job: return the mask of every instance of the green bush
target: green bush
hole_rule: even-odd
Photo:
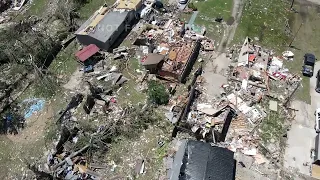
[[[148,95],[149,99],[151,102],[159,105],[166,104],[169,102],[169,94],[164,86],[160,83],[154,80],[153,80],[149,82],[148,87]]]
[[[197,8],[192,2],[188,4],[188,8],[192,9],[193,11],[197,11]]]

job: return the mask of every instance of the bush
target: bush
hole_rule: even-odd
[[[189,3],[188,6],[188,8],[192,9],[193,11],[197,11],[197,7],[192,3]]]
[[[169,93],[167,92],[165,87],[160,83],[154,80],[153,80],[149,82],[148,87],[148,95],[149,99],[151,102],[159,105],[166,104],[169,102]]]

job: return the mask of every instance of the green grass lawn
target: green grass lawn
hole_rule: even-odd
[[[226,20],[231,17],[231,13],[233,4],[233,1],[231,0],[203,0],[199,1],[192,1],[197,8],[200,13],[199,14],[207,17],[213,20],[217,17],[221,17],[225,20]],[[200,21],[201,21],[199,18],[197,19]]]
[[[276,0],[267,0],[269,1],[261,0],[256,0],[254,1],[247,1],[244,7],[240,23],[237,28],[237,31],[234,38],[234,43],[242,43],[245,37],[248,36],[252,38],[257,36],[260,40],[259,43],[264,46],[280,51],[284,49],[288,42],[289,37],[285,35],[284,27],[288,19],[289,13],[285,8],[290,6],[287,2]]]
[[[78,12],[79,12],[80,18],[85,20],[91,16],[95,11],[99,9],[102,5],[107,4],[109,6],[110,6],[116,1],[114,0],[88,0],[88,3],[86,4],[82,7],[81,8]]]
[[[59,53],[56,58],[52,63],[49,68],[49,70],[58,76],[69,76],[76,70],[79,65],[76,60],[75,56],[75,52],[76,52],[79,46],[74,40],[72,43],[60,52]]]
[[[119,96],[118,96],[120,104],[128,104],[128,103],[132,104],[136,104],[144,102],[146,99],[146,95],[145,93],[138,90],[137,88],[138,84],[137,82],[139,73],[136,72],[136,69],[143,69],[136,58],[132,58],[128,60],[128,66],[122,71],[123,75],[129,79],[123,86],[121,90],[119,92]],[[124,62],[119,62],[122,63]]]
[[[195,20],[195,24],[205,26],[207,30],[207,36],[214,39],[219,40],[221,39],[222,34],[218,32],[220,31],[218,30],[222,28],[222,27],[220,23],[214,22],[215,18],[220,17],[222,17],[226,22],[231,16],[233,1],[231,0],[210,0],[204,1],[206,0],[202,0],[200,1],[192,1],[197,8],[199,12],[198,16]],[[221,31],[223,34],[223,30],[219,30]]]
[[[32,4],[28,10],[27,13],[29,15],[42,15],[42,14],[44,11],[46,7],[48,2],[45,0],[33,0],[32,3]]]

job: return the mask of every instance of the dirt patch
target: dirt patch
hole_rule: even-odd
[[[54,115],[53,110],[50,104],[48,104],[42,111],[37,113],[33,115],[28,119],[26,121],[27,125],[25,129],[18,134],[16,135],[7,135],[8,139],[10,139],[13,143],[24,144],[28,144],[40,140],[38,139],[43,139],[46,127],[49,121],[51,121]]]
[[[234,23],[235,19],[234,17],[230,17],[227,21],[227,25],[232,25]]]

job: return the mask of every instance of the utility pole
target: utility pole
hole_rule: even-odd
[[[292,44],[295,39],[303,24],[303,22],[302,22],[299,27],[292,40],[289,45],[290,48]]]
[[[291,11],[293,8],[294,0],[292,0],[290,8]]]

